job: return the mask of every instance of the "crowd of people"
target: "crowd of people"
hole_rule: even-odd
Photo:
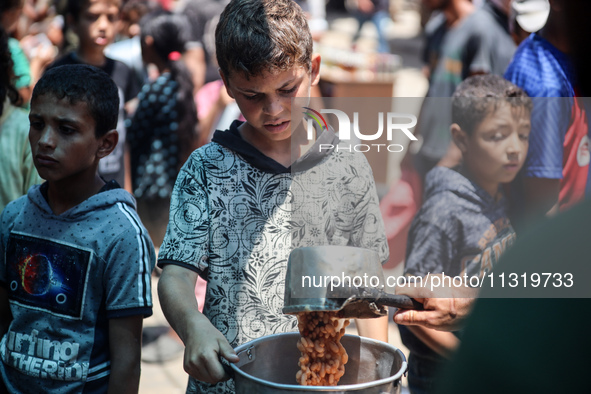
[[[236,390],[219,357],[237,363],[236,347],[261,336],[297,330],[297,319],[282,313],[285,273],[290,252],[296,247],[328,245],[353,246],[375,250],[384,265],[390,259],[383,213],[396,199],[379,199],[370,165],[364,155],[337,148],[350,142],[340,141],[331,127],[317,129],[315,141],[300,138],[305,128],[291,119],[292,99],[317,96],[322,57],[314,52],[314,43],[328,27],[325,3],[312,0],[5,0],[0,6],[0,359],[1,392],[138,392],[144,318],[152,314],[152,275],[157,275],[160,304],[171,327],[162,332],[184,352],[184,368],[189,376],[188,393],[230,393]],[[591,89],[581,84],[581,60],[572,56],[581,46],[571,31],[569,0],[425,0],[420,4],[432,14],[424,29],[424,72],[430,84],[415,129],[421,145],[402,161],[403,173],[414,176],[412,222],[403,231],[408,238],[404,260],[404,275],[481,276],[506,268],[505,250],[529,251],[520,240],[540,218],[556,216],[557,227],[577,211],[577,235],[589,228],[586,200],[591,193],[588,105],[580,96]],[[452,356],[467,364],[477,336],[470,328],[471,317],[487,320],[473,288],[456,289],[443,298],[420,288],[397,288],[424,304],[424,311],[399,311],[393,318],[408,349],[408,380],[410,393],[470,392],[466,385],[448,381],[441,373]],[[385,30],[390,18],[390,2],[379,0],[350,0],[345,3],[360,26],[372,20],[377,30],[376,52],[390,52]],[[387,342],[387,318],[357,319],[358,334]],[[515,387],[527,387],[533,372]],[[480,392],[477,380],[467,379],[475,389]],[[352,37],[354,49],[359,30]]]

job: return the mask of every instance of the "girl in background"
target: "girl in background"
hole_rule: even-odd
[[[167,12],[155,11],[144,16],[140,22],[142,57],[145,65],[157,70],[156,75],[150,71],[151,81],[145,84],[138,95],[139,103],[128,127],[128,140],[130,152],[133,193],[137,201],[137,211],[152,240],[157,251],[162,242],[168,224],[170,200],[172,192],[179,170],[191,153],[197,146],[197,113],[193,95],[192,77],[183,60],[186,44],[189,40],[189,25],[185,15],[174,15]],[[142,362],[165,362],[183,354],[184,347],[170,326],[161,326],[145,327],[143,333]]]
[[[181,167],[197,145],[197,114],[193,94],[193,85],[191,75],[183,61],[185,46],[189,39],[189,23],[183,15],[163,14],[147,14],[141,22],[141,33],[142,55],[144,63],[156,65],[159,76],[144,86],[138,96],[139,100],[138,106],[129,126],[128,133],[131,161],[133,193],[138,203],[138,212],[156,247],[162,242],[168,221],[170,198],[176,178]]]

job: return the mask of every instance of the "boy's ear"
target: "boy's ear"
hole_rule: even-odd
[[[227,93],[233,99],[235,99],[234,95],[232,93],[229,88],[229,83],[228,85],[227,77],[221,69],[220,67],[218,70],[218,72],[222,79]]]
[[[320,76],[320,70],[321,58],[320,54],[312,54],[311,65],[311,85],[314,86],[318,84]]]
[[[118,142],[118,131],[115,129],[113,129],[104,134],[100,139],[100,143],[99,148],[97,152],[97,158],[101,159],[109,155],[115,148]]]
[[[467,151],[468,141],[468,136],[466,132],[460,128],[460,127],[457,123],[453,123],[450,127],[452,138],[455,143],[462,153],[464,153]]]

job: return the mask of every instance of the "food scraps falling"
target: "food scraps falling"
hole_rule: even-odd
[[[341,320],[337,317],[335,312],[304,312],[298,314],[298,325],[301,337],[296,345],[302,354],[298,363],[300,369],[296,375],[296,380],[300,385],[309,386],[335,386],[344,374],[348,356],[340,341],[345,332],[345,327],[349,324],[349,320]]]

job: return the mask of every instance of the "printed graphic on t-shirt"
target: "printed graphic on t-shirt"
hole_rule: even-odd
[[[515,242],[516,236],[514,231],[510,224],[509,219],[505,218],[501,218],[492,223],[485,233],[483,234],[478,242],[478,246],[482,249],[477,255],[469,254],[461,259],[461,276],[463,275],[483,277],[492,271],[495,266],[506,249]]]
[[[43,338],[38,331],[34,329],[26,333],[10,331],[3,337],[0,346],[0,357],[5,364],[17,370],[21,373],[32,377],[62,381],[77,381],[89,379],[89,365],[87,361],[82,362],[78,359],[80,355],[80,344],[72,341]]]
[[[6,255],[12,257],[7,263],[7,282],[9,286],[9,297],[11,301],[32,309],[41,310],[54,314],[75,319],[81,319],[89,265],[92,252],[49,240],[11,232],[8,242]]]

